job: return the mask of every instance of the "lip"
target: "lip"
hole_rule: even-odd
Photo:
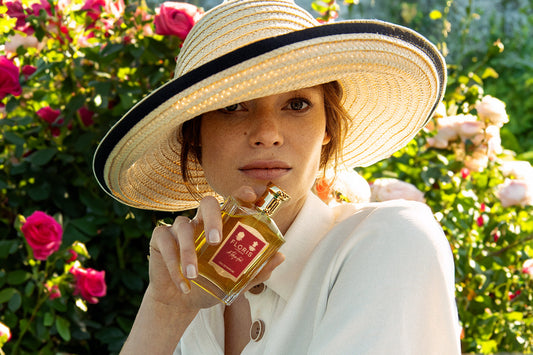
[[[289,173],[292,169],[290,165],[285,162],[281,161],[269,161],[262,160],[258,161],[255,161],[248,163],[238,169],[247,176],[259,180],[274,180],[283,176]]]

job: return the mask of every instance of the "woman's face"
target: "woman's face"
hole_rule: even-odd
[[[307,194],[315,179],[319,167],[322,145],[329,143],[329,137],[326,132],[326,120],[322,85],[285,93],[261,98],[229,106],[223,109],[207,113],[202,116],[201,133],[202,155],[202,166],[210,186],[219,194],[227,196],[243,185],[251,186],[260,195],[270,181],[282,188],[291,196],[291,201],[284,205],[286,212],[291,205],[295,216],[303,203]]]

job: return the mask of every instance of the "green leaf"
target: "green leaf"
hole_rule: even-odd
[[[28,282],[25,287],[24,291],[24,295],[27,297],[31,296],[35,288],[35,283],[33,282]]]
[[[17,250],[19,243],[15,240],[0,240],[0,259],[8,258],[6,257],[11,254],[12,254]]]
[[[22,298],[20,292],[16,291],[11,298],[8,303],[8,307],[12,312],[16,312],[21,306],[22,302]]]
[[[42,149],[37,151],[30,155],[28,159],[33,165],[38,166],[42,166],[48,163],[53,157],[56,153],[58,149],[52,148],[45,148],[47,149]]]
[[[31,274],[23,270],[16,270],[8,273],[7,278],[7,283],[11,285],[19,285],[23,283],[28,280],[31,276]]]
[[[94,236],[98,234],[98,227],[94,222],[94,218],[91,216],[87,216],[82,218],[74,219],[70,220],[70,224],[71,224],[76,227],[79,231],[84,233],[90,236]]]
[[[33,201],[43,201],[49,198],[51,191],[51,185],[47,182],[45,181],[44,183],[37,185],[33,185],[27,189],[28,194]]]
[[[54,322],[54,315],[52,313],[46,312],[48,313],[45,313],[43,321],[44,326],[48,327],[52,325]]]
[[[15,288],[8,288],[1,291],[0,292],[0,304],[3,303],[8,302],[17,291]]]
[[[21,136],[11,131],[7,131],[3,133],[4,135],[5,140],[15,145],[20,146],[24,145],[25,141]]]
[[[70,328],[70,322],[64,318],[60,317],[61,316],[56,316],[56,319],[55,324],[58,332],[61,337],[66,341],[70,341],[71,337]]]

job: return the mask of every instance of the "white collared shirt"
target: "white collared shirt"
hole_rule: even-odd
[[[286,242],[280,250],[286,258],[265,284],[266,288],[259,294],[245,293],[251,308],[252,323],[261,322],[264,327],[259,341],[250,340],[241,354],[295,355],[312,354],[334,355],[338,354],[451,355],[460,354],[459,329],[454,294],[454,266],[450,246],[427,205],[401,200],[361,205],[346,204],[333,208],[328,207],[314,195],[310,193],[301,211],[285,235]],[[202,310],[188,328],[173,355],[224,355],[224,305],[220,304],[209,309]]]

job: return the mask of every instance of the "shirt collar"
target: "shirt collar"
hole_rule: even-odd
[[[299,277],[311,254],[314,248],[332,227],[334,223],[334,214],[332,210],[315,195],[310,191],[301,210],[284,236],[286,241],[279,250],[285,255],[285,261],[273,271],[271,276],[265,284],[287,301],[291,295]]]

